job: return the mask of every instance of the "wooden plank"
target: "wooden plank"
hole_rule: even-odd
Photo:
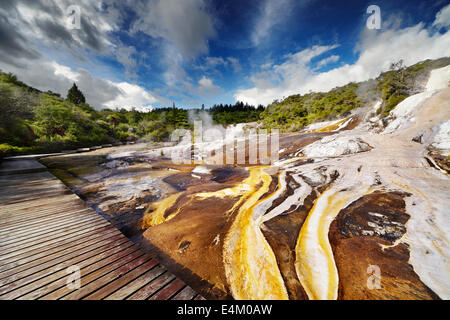
[[[114,235],[118,235],[121,233],[116,229],[112,227],[110,229],[100,233],[96,232],[92,233],[88,236],[84,236],[74,241],[75,240],[68,241],[65,245],[41,252],[39,254],[31,255],[15,261],[9,263],[5,263],[0,266],[0,273],[13,268],[17,268],[24,265],[28,264],[32,262],[35,263],[46,256],[47,258],[56,254],[61,255],[68,252],[75,250],[81,246],[87,245],[91,240],[98,241],[106,235],[112,236]]]
[[[119,233],[110,232],[101,234],[100,237],[84,242],[74,247],[70,247],[52,254],[47,255],[43,257],[27,263],[15,267],[5,271],[0,272],[0,280],[5,277],[41,265],[58,260],[63,259],[68,256],[73,256],[83,252],[84,248],[90,248],[90,246],[105,242],[105,240],[112,241],[118,240],[123,236]]]
[[[149,300],[168,300],[183,288],[185,287],[185,283],[181,280],[180,279],[176,279],[173,281],[168,285],[159,290],[159,291],[149,298]]]
[[[2,217],[1,226],[7,222],[2,220],[5,218],[14,216],[21,217],[24,215],[27,217],[32,217],[32,213],[37,214],[41,212],[45,212],[57,209],[61,209],[65,206],[71,207],[69,206],[81,206],[80,200],[82,201],[80,198],[71,196],[70,199],[66,196],[62,197],[55,197],[51,203],[47,203],[37,202],[33,205],[29,205],[21,208],[15,208],[11,205],[6,205],[2,206],[2,210],[0,212],[0,219]],[[88,207],[85,204],[84,207]]]
[[[148,261],[151,258],[145,254],[140,257],[132,261],[113,271],[108,273],[94,281],[72,293],[68,295],[61,298],[61,299],[66,300],[81,299],[88,295],[92,292],[117,279],[135,268]]]
[[[2,245],[0,245],[0,249],[5,244],[11,243],[15,240],[28,239],[32,237],[40,235],[46,233],[50,230],[51,231],[55,231],[76,223],[82,222],[88,219],[95,220],[101,220],[102,218],[95,214],[88,208],[78,214],[73,216],[63,217],[51,222],[41,225],[33,226],[29,227],[29,226],[25,224],[22,229],[16,230],[10,230],[3,232],[0,237],[0,241],[2,241]]]
[[[89,209],[87,208],[78,208],[71,206],[72,207],[63,208],[47,216],[40,216],[36,218],[32,218],[32,217],[16,223],[2,226],[0,226],[0,232],[2,233],[8,231],[15,231],[20,230],[24,228],[24,226],[29,227],[39,226],[47,224],[60,219],[64,217],[68,217],[84,211]]]
[[[25,198],[20,195],[12,197],[6,197],[0,200],[0,204],[5,205],[17,204],[21,206],[25,204],[26,202],[31,201],[40,201],[44,198],[50,198],[50,199],[56,196],[64,195],[68,195],[68,196],[72,197],[76,196],[69,190],[63,190],[65,191],[58,190],[54,190],[56,191],[45,192],[38,194],[40,195],[35,194],[34,196],[30,196]]]
[[[50,220],[43,223],[39,223],[29,224],[26,222],[22,224],[22,227],[16,227],[15,229],[2,231],[1,234],[1,239],[18,238],[24,235],[30,234],[36,234],[36,231],[42,230],[42,231],[50,229],[56,230],[54,229],[62,224],[68,224],[74,222],[81,221],[88,217],[94,217],[100,220],[103,219],[90,208],[85,208],[69,215],[66,215],[58,217],[54,217]]]
[[[26,208],[40,205],[50,205],[55,202],[55,198],[59,201],[66,201],[79,199],[75,194],[65,193],[64,194],[60,194],[56,197],[46,198],[41,198],[30,200],[26,200],[14,203],[6,204],[2,204],[8,206],[9,210],[13,210],[26,209]]]
[[[70,236],[71,234],[85,230],[88,228],[96,228],[108,225],[107,221],[98,220],[100,221],[89,221],[71,226],[68,226],[64,229],[59,232],[54,234],[50,233],[34,239],[28,239],[27,241],[20,244],[14,244],[10,246],[6,249],[0,251],[0,260],[8,257],[17,253],[22,249],[27,249],[34,246],[39,245],[44,245],[58,241],[65,236]]]
[[[96,280],[102,277],[112,271],[115,270],[131,261],[145,255],[141,250],[137,250],[118,260],[103,266],[99,269],[86,275],[84,272],[82,275],[81,282],[81,286],[79,290],[84,288],[91,283]],[[67,295],[76,291],[75,289],[70,289],[66,286],[54,291],[39,298],[41,300],[52,300],[59,299]],[[93,291],[86,290],[88,294]],[[96,289],[96,286],[92,286],[92,288]]]
[[[59,237],[30,246],[24,246],[24,248],[17,249],[8,254],[4,254],[0,255],[0,265],[5,261],[10,261],[13,259],[20,259],[22,256],[30,254],[33,252],[40,251],[61,245],[65,240],[75,239],[77,237],[83,236],[91,232],[100,232],[111,225],[108,223],[100,223],[92,225],[88,228],[83,228],[74,231],[63,236]]]
[[[16,227],[24,224],[25,223],[37,221],[42,218],[50,218],[62,213],[85,209],[87,206],[83,206],[79,205],[79,201],[71,200],[49,206],[38,206],[34,208],[31,208],[25,211],[21,211],[13,212],[8,215],[4,214],[0,214],[0,228]]]
[[[152,281],[142,288],[126,299],[129,300],[144,300],[148,298],[161,288],[172,281],[175,277],[174,275],[169,272],[165,272],[154,280]]]
[[[4,255],[21,248],[24,244],[31,245],[53,239],[57,236],[63,236],[71,233],[71,231],[76,230],[98,224],[103,224],[105,220],[99,219],[96,217],[87,217],[84,221],[78,222],[57,228],[56,230],[45,230],[45,232],[18,239],[14,239],[10,240],[7,244],[0,246],[0,255]]]
[[[39,188],[39,194],[36,193],[36,188],[27,188],[23,186],[19,186],[15,188],[9,188],[0,193],[3,201],[10,199],[26,199],[28,196],[33,198],[42,194],[44,195],[48,193],[62,192],[66,192],[68,189],[56,188],[55,189],[56,185],[48,184],[46,185],[41,185]]]
[[[0,297],[0,299],[22,299],[24,300],[37,299],[65,286],[69,276],[66,270],[61,270],[51,274],[27,285],[23,286],[16,290],[12,291],[5,295]],[[120,259],[134,252],[138,251],[138,248],[130,243],[124,243],[120,245],[104,252],[98,255],[92,257],[77,264],[80,269],[81,276],[84,276],[102,267]]]
[[[159,264],[138,278],[133,281],[105,298],[105,300],[123,300],[150,282],[163,273],[167,271],[165,267]]]
[[[187,286],[183,289],[172,298],[172,300],[192,300],[197,294],[191,287]]]
[[[123,238],[116,242],[111,242],[101,243],[99,247],[91,250],[93,248],[87,248],[85,253],[62,261],[55,265],[54,261],[50,262],[45,265],[41,265],[34,268],[33,270],[29,269],[21,273],[11,275],[10,277],[1,279],[0,282],[0,294],[8,292],[20,286],[34,281],[45,276],[63,269],[76,264],[90,257],[91,257],[118,245],[128,240]]]
[[[134,280],[143,274],[147,271],[158,265],[158,261],[156,259],[152,259],[127,273],[115,281],[110,283],[91,294],[82,300],[98,300],[102,299],[111,294],[115,291],[121,288],[125,285]]]

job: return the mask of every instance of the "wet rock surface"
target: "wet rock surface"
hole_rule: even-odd
[[[375,192],[359,199],[340,212],[330,227],[329,236],[339,274],[339,299],[351,299],[356,296],[362,299],[438,299],[438,296],[423,283],[414,271],[413,267],[408,263],[409,257],[409,249],[407,244],[397,242],[406,232],[406,223],[409,217],[405,210],[404,196],[408,198],[408,194],[395,192]],[[380,274],[376,276],[375,281],[379,281],[379,287],[368,285],[374,270],[379,270]]]

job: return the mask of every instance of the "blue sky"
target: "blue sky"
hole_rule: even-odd
[[[122,106],[140,108],[176,105],[188,108],[233,102],[240,100],[253,104],[268,104],[287,95],[312,91],[325,91],[352,81],[361,81],[376,76],[392,62],[402,58],[408,65],[429,58],[450,56],[450,1],[343,1],[289,0],[211,1],[203,0],[77,1],[80,11],[80,28],[69,29],[66,9],[74,2],[67,0],[17,0],[0,4],[0,59],[0,69],[17,74],[20,79],[42,90],[51,90],[65,94],[73,81],[77,83],[91,104],[97,108]],[[381,30],[366,29],[367,7],[373,4],[379,6],[381,13]]]

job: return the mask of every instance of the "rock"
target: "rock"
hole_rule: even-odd
[[[423,142],[423,135],[425,134],[421,133],[412,138],[412,141],[422,144]]]
[[[368,151],[372,149],[370,145],[362,140],[363,139],[344,136],[339,137],[333,136],[328,136],[314,143],[303,148],[302,152],[305,156],[310,157],[327,157],[345,155]]]
[[[437,150],[441,155],[446,156],[450,156],[450,120],[448,120],[439,125],[437,132],[433,138],[433,143],[432,141],[431,147]]]
[[[119,167],[127,167],[129,166],[128,162],[119,160],[114,160],[107,162],[105,165],[106,167],[111,169]]]

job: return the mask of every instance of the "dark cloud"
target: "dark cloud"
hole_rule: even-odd
[[[181,1],[173,0],[150,0],[150,1],[137,2],[135,11],[138,17],[132,26],[132,32],[142,32],[154,38],[162,38],[175,46],[180,53],[187,59],[195,58],[200,54],[208,52],[208,40],[212,38],[216,35],[213,18],[208,12],[207,1],[203,0],[185,0]]]
[[[7,2],[16,3],[16,5],[21,4],[31,9],[37,10],[48,13],[50,15],[56,18],[61,18],[64,14],[60,7],[56,5],[55,1],[50,0],[44,1],[46,0],[18,0],[14,1],[1,1],[3,2]]]
[[[0,11],[0,58],[1,60],[12,64],[16,66],[21,66],[20,59],[38,59],[41,55],[36,51],[31,48],[31,45],[25,37],[20,33],[17,30],[14,26],[10,24],[7,17]]]
[[[98,51],[103,51],[103,36],[97,29],[84,15],[81,15],[81,29],[73,30],[78,33],[78,35],[82,43],[81,44]]]
[[[65,43],[69,47],[73,45],[74,40],[71,33],[68,31],[66,27],[52,21],[48,19],[44,20],[40,19],[35,19],[34,23],[47,38],[57,42],[61,42]]]
[[[10,53],[18,58],[22,57],[30,59],[39,57],[36,51],[32,49],[34,42],[41,39],[49,43],[63,44],[70,49],[70,51],[76,55],[73,49],[78,48],[82,50],[88,48],[99,52],[104,50],[107,36],[104,32],[100,32],[96,26],[98,21],[92,19],[98,18],[99,13],[96,9],[85,4],[66,0],[57,1],[53,0],[23,0],[11,1],[0,1],[0,27],[0,46],[5,53]],[[66,27],[66,19],[67,21],[66,9],[73,4],[80,6],[81,15],[80,20],[80,29],[75,29],[71,30]],[[27,16],[22,16],[20,8],[25,7],[29,11],[33,13],[33,17]]]
[[[120,89],[116,86],[109,82],[92,76],[88,71],[83,69],[79,69],[78,72],[79,75],[77,83],[78,83],[81,91],[85,92],[86,98],[88,102],[94,106],[99,107],[105,103],[118,97],[121,93]]]

